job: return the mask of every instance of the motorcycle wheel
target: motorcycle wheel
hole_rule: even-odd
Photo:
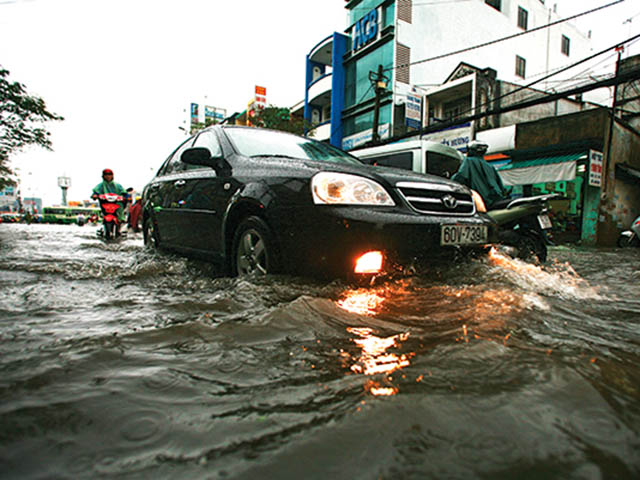
[[[638,245],[638,238],[634,235],[620,235],[618,238],[617,242],[617,246],[621,248],[625,248],[634,246]]]
[[[106,240],[110,240],[114,238],[115,236],[115,224],[112,222],[108,222],[106,223],[105,223],[103,228],[104,232],[104,236]]]
[[[518,258],[527,261],[532,260],[536,260],[540,263],[546,262],[547,258],[547,247],[543,240],[532,235],[525,235],[527,234],[521,236],[517,246],[518,250]]]

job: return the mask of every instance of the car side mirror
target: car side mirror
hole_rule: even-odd
[[[205,147],[192,147],[187,149],[181,154],[180,158],[182,162],[191,165],[199,165],[213,167],[217,167],[217,158],[212,156],[210,150]]]

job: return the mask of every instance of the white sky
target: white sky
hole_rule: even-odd
[[[243,110],[253,95],[255,84],[267,87],[267,103],[290,107],[304,98],[305,57],[311,48],[334,31],[343,31],[346,25],[346,11],[342,0],[0,0],[0,65],[11,72],[9,80],[24,83],[29,93],[43,97],[49,110],[65,117],[65,121],[47,123],[55,151],[33,148],[12,157],[14,166],[20,169],[23,196],[42,197],[45,205],[60,203],[61,196],[56,177],[64,175],[72,178],[67,200],[87,200],[104,167],[113,168],[117,182],[140,191],[170,152],[185,136],[178,128],[183,125],[191,101],[224,108],[230,113]],[[592,29],[596,50],[640,32],[640,0],[627,0],[578,23],[583,30]],[[557,0],[559,14],[564,17],[606,4],[613,0]]]

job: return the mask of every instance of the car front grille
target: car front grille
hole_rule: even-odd
[[[395,185],[399,192],[413,209],[421,213],[445,215],[473,215],[475,212],[475,206],[471,195],[467,192],[456,190],[446,185],[428,183],[412,182],[401,182]]]

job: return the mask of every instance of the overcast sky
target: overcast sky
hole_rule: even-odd
[[[43,97],[49,110],[66,117],[64,122],[47,124],[55,152],[32,148],[13,157],[13,165],[20,168],[23,196],[40,196],[46,205],[60,203],[61,196],[56,177],[65,175],[71,178],[68,200],[87,200],[104,167],[113,168],[118,183],[141,191],[165,158],[184,136],[180,129],[191,101],[202,102],[234,112],[243,110],[253,95],[255,84],[267,87],[267,103],[290,107],[304,98],[305,56],[312,47],[334,31],[343,31],[346,25],[346,11],[342,0],[0,0],[0,65],[10,71],[10,80],[25,84],[29,93]],[[640,33],[640,0],[628,0],[580,22],[579,27],[593,30],[593,38],[598,48]],[[558,13],[564,17],[610,3],[614,0],[558,0]]]

